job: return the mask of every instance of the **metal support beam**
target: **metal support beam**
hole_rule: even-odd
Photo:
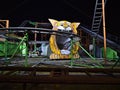
[[[2,72],[9,71],[14,72],[12,73],[17,72],[19,73],[13,74],[6,74],[0,73],[0,82],[5,82],[9,83],[7,82],[16,83],[42,83],[53,84],[51,83],[55,84],[57,83],[60,84],[116,84],[114,85],[118,84],[119,86],[120,82],[120,69],[110,69],[112,68],[108,69],[109,68],[102,69],[88,68],[90,69],[86,68],[67,68],[59,67],[53,68],[37,67],[0,67],[0,69]],[[48,72],[50,73],[46,75],[42,74],[40,74],[44,72]],[[22,72],[23,74],[20,73],[21,70]],[[23,72],[24,70],[25,72],[24,74]],[[34,72],[34,74],[30,74],[32,73]]]
[[[105,65],[107,63],[106,58],[106,30],[105,26],[106,28],[105,23],[105,2],[106,1],[102,0],[102,10],[103,22],[103,30],[104,42],[104,57]]]

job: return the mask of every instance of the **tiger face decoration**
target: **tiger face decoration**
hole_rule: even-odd
[[[77,58],[79,57],[78,52],[77,54],[79,48],[78,43],[80,42],[75,42],[72,47],[72,51],[71,48],[71,39],[68,34],[68,36],[53,35],[51,35],[50,38],[49,43],[50,41],[50,46],[52,53],[50,56],[50,59],[68,59],[72,56],[69,55],[72,53],[75,59],[77,56]],[[77,34],[77,27],[78,27],[80,23],[75,22],[71,23],[71,22],[65,20],[59,21],[53,19],[49,19],[49,20],[53,27],[53,30],[57,31],[70,32],[76,34]]]

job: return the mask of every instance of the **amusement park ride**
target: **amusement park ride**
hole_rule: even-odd
[[[119,57],[120,49],[120,45],[106,38],[105,22],[104,15],[105,17],[104,6],[104,0],[101,1],[103,2],[97,2],[100,0],[96,0],[96,4],[95,9],[92,26],[91,30],[84,27],[80,25],[80,22],[70,22],[65,20],[57,21],[59,20],[49,19],[50,23],[44,23],[28,21],[24,21],[21,25],[20,27],[9,27],[9,20],[0,20],[0,76],[0,82],[13,82],[34,83],[51,83],[49,82],[56,83],[85,83],[89,84],[89,83],[93,84],[97,83],[108,84],[120,84],[120,55]],[[98,34],[101,22],[102,21],[103,21],[103,37],[102,35]],[[24,25],[28,24],[32,26],[33,27],[27,27]],[[77,75],[71,75],[70,72],[75,73],[77,73]],[[45,72],[45,75],[41,74],[41,72]],[[46,75],[46,71],[47,72],[51,73]],[[109,83],[109,79],[113,81]],[[79,73],[85,73],[85,75],[81,74]],[[45,66],[43,68],[41,64]],[[45,28],[40,28],[42,27],[47,27]],[[35,79],[32,77],[34,75]],[[19,60],[15,60],[18,59],[19,57]],[[102,19],[103,16],[103,20],[100,19]],[[103,80],[104,82],[101,81]]]

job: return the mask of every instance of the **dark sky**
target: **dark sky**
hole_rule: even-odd
[[[17,26],[21,24],[23,22],[21,21],[28,20],[42,22],[49,22],[48,19],[49,18],[60,20],[67,20],[72,22],[76,21],[77,22],[81,22],[81,25],[85,25],[86,26],[91,27],[94,10],[95,2],[97,0],[1,0],[0,5],[0,19],[9,19],[10,21],[10,25],[13,26]],[[118,19],[120,15],[119,12],[119,5],[118,1],[120,0],[108,0],[106,4],[106,25],[107,29],[112,30],[117,32],[117,31],[119,28],[119,19]],[[118,32],[120,32],[119,30]]]

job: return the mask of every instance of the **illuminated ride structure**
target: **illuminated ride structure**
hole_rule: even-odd
[[[27,36],[31,33],[36,34],[34,33],[40,34],[38,33],[42,34],[59,35],[65,37],[66,35],[70,37],[71,38],[76,37],[80,37],[79,35],[68,33],[70,32],[56,31],[55,31],[51,29],[40,28],[20,27],[11,27],[7,28],[0,28],[0,29],[2,32],[3,33],[24,33],[24,34],[23,38],[19,40],[17,45],[13,53],[12,55],[11,53],[10,59],[8,54],[3,55],[2,57],[5,58],[5,61],[9,61],[0,67],[1,72],[0,73],[0,82],[12,82],[31,83],[79,83],[96,84],[94,83],[103,84],[119,84],[120,82],[120,78],[119,59],[115,58],[114,58],[110,67],[108,63],[108,67],[97,58],[91,55],[84,46],[80,43],[78,44],[80,48],[84,53],[85,55],[86,53],[85,58],[80,55],[80,59],[72,57],[72,52],[70,60],[66,60],[68,61],[68,64],[66,65],[62,65],[61,62],[63,63],[64,62],[63,58],[62,60],[48,60],[44,61],[41,56],[36,58],[39,58],[39,60],[38,62],[31,65],[29,64],[30,60],[29,56],[28,58],[29,52],[28,51],[31,44],[32,43],[35,45],[34,48],[38,48],[37,47],[36,43],[28,40],[29,36]],[[23,49],[25,49],[25,54],[21,53],[21,57],[25,57],[24,61],[22,66],[18,64],[15,65],[10,62],[15,61],[11,59],[13,59],[17,54],[17,50],[18,52],[20,47],[23,43],[26,43],[24,48]],[[116,51],[118,50],[119,53],[120,46],[113,42],[109,40],[107,40],[108,45],[111,45],[112,49],[115,45]],[[95,36],[95,35],[96,34],[81,26],[80,30],[83,29],[88,33],[90,33],[90,35]],[[98,36],[97,40],[103,41],[103,37],[102,36]],[[71,40],[71,45],[72,45],[76,42],[73,40]],[[39,44],[45,43],[47,42],[42,42],[35,41]],[[40,68],[41,64],[47,66],[45,67],[41,67]],[[8,44],[9,43],[3,44],[8,46]],[[36,59],[33,57],[32,56],[32,60]],[[21,48],[21,50],[20,52],[24,51]],[[5,42],[9,42],[7,40],[7,38]],[[86,54],[88,56],[86,59]],[[15,38],[16,37],[12,38],[14,40]],[[91,57],[88,60],[87,58]],[[8,47],[5,49],[7,50]],[[33,55],[34,56],[35,52]],[[112,46],[111,44],[112,42]],[[27,75],[26,73],[27,71]],[[34,75],[34,79],[33,77]]]
[[[97,24],[96,21],[102,22],[100,20],[102,16],[95,16],[96,14],[95,13],[94,17],[92,29],[91,30],[84,27],[80,25],[77,29],[77,31],[72,32],[74,33],[69,32],[56,30],[55,28],[51,29],[52,25],[49,23],[44,23],[28,21],[28,20],[24,21],[19,27],[9,27],[9,20],[1,20],[2,24],[0,24],[1,28],[0,29],[0,82],[7,82],[28,83],[72,83],[77,84],[75,83],[84,84],[120,84],[120,66],[119,68],[120,60],[120,45],[117,43],[109,39],[107,39],[103,36],[97,33],[99,28],[95,29],[96,27],[93,25]],[[59,44],[56,40],[59,40],[57,36],[62,37],[66,39],[66,37],[69,38],[69,44],[70,48],[69,49],[70,53],[66,55],[67,54],[63,55],[63,53],[58,51],[63,50],[63,46],[61,50]],[[91,45],[93,46],[93,50],[91,52],[88,48],[92,46]],[[27,23],[28,24],[34,27],[26,27]],[[97,9],[101,9],[100,8],[95,7],[97,13]],[[64,24],[63,26],[66,26],[66,20]],[[99,17],[100,17],[99,20],[95,18]],[[3,27],[2,23],[6,25]],[[99,4],[97,2],[96,6]],[[15,60],[18,59],[19,57],[19,60]]]

